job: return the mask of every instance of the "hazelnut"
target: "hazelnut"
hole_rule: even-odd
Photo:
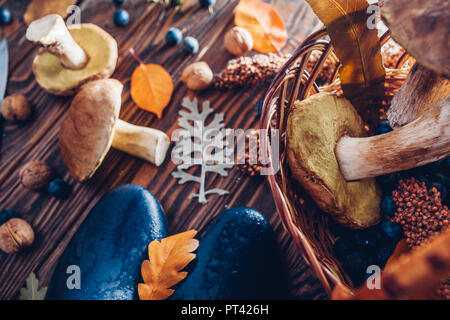
[[[226,33],[224,41],[226,49],[232,54],[236,56],[244,55],[245,54],[252,50],[253,46],[253,39],[250,33],[244,28],[235,26]]]
[[[30,104],[25,96],[21,95],[12,95],[5,98],[1,106],[1,112],[3,116],[7,121],[12,122],[24,121],[27,120],[31,112],[31,108]]]
[[[19,173],[19,177],[21,182],[25,187],[33,190],[37,190],[47,186],[52,176],[52,170],[45,162],[41,161],[31,161],[22,167]]]
[[[205,89],[210,86],[213,80],[214,75],[207,63],[203,62],[197,62],[190,65],[185,68],[182,74],[181,79],[186,84],[189,89],[197,91]]]
[[[0,226],[0,249],[6,253],[11,254],[15,253],[24,248],[29,246],[33,243],[34,239],[34,232],[32,228],[29,223],[22,219],[17,218],[13,218],[8,221]]]

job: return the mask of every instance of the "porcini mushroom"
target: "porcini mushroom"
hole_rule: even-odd
[[[87,23],[72,25],[67,28],[61,16],[53,14],[31,22],[27,30],[25,38],[41,48],[33,62],[33,70],[37,82],[45,91],[57,95],[73,95],[86,82],[109,77],[114,72],[118,56],[117,43],[111,35],[96,25]]]
[[[118,119],[121,103],[121,94],[124,86],[116,79],[103,79],[91,82],[83,86],[73,100],[70,108],[63,122],[59,135],[59,141],[62,159],[74,179],[81,182],[91,177],[101,164],[111,146],[115,148],[148,161],[158,166],[163,162],[170,144],[170,138],[164,133],[155,129],[133,125]]]
[[[287,134],[288,142],[287,155],[289,166],[294,177],[314,200],[320,209],[332,215],[335,220],[343,224],[356,229],[363,228],[376,224],[380,217],[380,211],[381,193],[374,179],[366,179],[356,182],[347,182],[341,173],[334,149],[337,141],[344,135],[350,135],[354,137],[365,136],[364,125],[356,110],[347,99],[324,93],[318,93],[305,100],[296,103],[288,119]]]
[[[395,96],[387,113],[388,120],[394,129],[410,123],[423,114],[429,109],[450,94],[450,47],[448,36],[450,25],[450,2],[439,0],[383,0],[381,13],[383,19],[389,28],[391,36],[400,44],[415,58],[416,62],[402,87]]]

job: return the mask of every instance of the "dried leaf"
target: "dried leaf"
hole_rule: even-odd
[[[131,96],[134,102],[141,108],[145,110],[156,114],[158,118],[161,118],[163,110],[170,102],[174,87],[172,77],[162,66],[155,64],[145,64],[134,54],[134,50],[131,49],[130,51],[134,58],[139,62],[139,66],[133,72],[131,80]]]
[[[306,0],[319,18],[326,26],[329,34],[336,54],[342,64],[340,71],[340,77],[344,94],[349,99],[359,112],[363,115],[368,104],[383,97],[385,92],[384,90],[385,70],[383,66],[379,39],[377,29],[369,29],[367,23],[370,16],[366,11],[369,5],[366,0]]]
[[[280,51],[286,43],[287,39],[287,33],[284,21],[275,9],[271,5],[259,0],[241,0],[236,9],[234,21],[236,26],[242,27],[248,30],[252,36],[254,41],[254,50],[264,53],[270,53]]]
[[[28,25],[33,21],[40,18],[50,14],[57,14],[63,17],[63,18],[67,17],[68,13],[68,8],[71,6],[76,4],[78,0],[32,0],[28,6],[26,11],[24,15],[24,19],[27,25]]]
[[[39,281],[36,277],[36,275],[32,272],[28,277],[26,280],[26,287],[22,288],[20,292],[19,300],[44,300],[46,295],[47,289],[47,287],[44,287],[39,290]]]
[[[181,272],[196,256],[193,252],[198,248],[199,242],[194,237],[198,232],[194,230],[184,232],[162,239],[161,242],[156,240],[151,242],[148,247],[149,260],[145,260],[142,264],[141,271],[144,283],[138,284],[138,293],[141,300],[162,300],[166,299],[173,294],[174,290],[170,288],[181,281],[187,276],[187,272]]]

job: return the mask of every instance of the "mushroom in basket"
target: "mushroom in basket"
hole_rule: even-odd
[[[121,103],[121,96],[123,85],[116,79],[103,79],[91,82],[83,86],[73,100],[70,108],[63,122],[59,135],[59,141],[62,159],[74,179],[81,182],[91,177],[101,164],[111,146],[117,149],[146,160],[158,166],[163,162],[170,144],[170,138],[164,133],[155,129],[133,125],[118,119]]]
[[[450,94],[450,44],[448,37],[450,18],[450,5],[449,1],[435,0],[422,1],[418,0],[385,0],[381,11],[383,19],[388,26],[392,37],[399,43],[415,58],[416,62],[402,87],[394,97],[387,115],[392,128],[397,128],[414,120],[436,104]]]
[[[67,28],[61,16],[53,14],[31,22],[27,30],[25,38],[41,48],[33,62],[33,71],[39,85],[46,91],[53,94],[66,96],[75,94],[78,89],[86,82],[109,77],[114,72],[118,56],[118,50],[116,41],[112,36],[98,26],[88,23],[72,25]]]

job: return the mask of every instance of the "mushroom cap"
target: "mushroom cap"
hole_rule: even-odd
[[[91,177],[101,164],[111,146],[114,134],[114,128],[119,115],[121,104],[121,94],[124,86],[117,80],[113,79],[103,79],[88,83],[81,88],[79,92],[74,98],[70,108],[62,124],[59,134],[59,142],[62,160],[68,169],[71,176],[76,180],[81,182]]]
[[[374,179],[366,179],[354,182],[347,182],[340,171],[337,159],[334,152],[337,141],[343,136],[360,137],[365,135],[362,121],[354,108],[347,99],[324,93],[318,93],[300,102],[296,102],[294,108],[289,116],[287,129],[288,139],[287,155],[290,168],[294,177],[314,200],[320,209],[330,214],[337,221],[343,224],[356,229],[363,228],[376,224],[380,217],[380,211],[381,193]]]
[[[85,67],[79,70],[74,70],[66,68],[62,65],[58,57],[44,49],[40,49],[33,62],[33,70],[37,82],[43,89],[51,94],[65,96],[75,94],[82,85],[90,81],[106,78],[110,77],[115,69],[118,57],[118,53],[117,42],[111,35],[101,28],[93,24],[88,23],[68,26],[68,29],[74,40],[85,52],[89,58],[89,60]]]
[[[401,45],[422,65],[435,72],[448,78],[450,77],[450,43],[449,39],[450,21],[450,1],[446,0],[384,0],[382,5],[381,12],[382,17],[389,29],[392,37]]]

